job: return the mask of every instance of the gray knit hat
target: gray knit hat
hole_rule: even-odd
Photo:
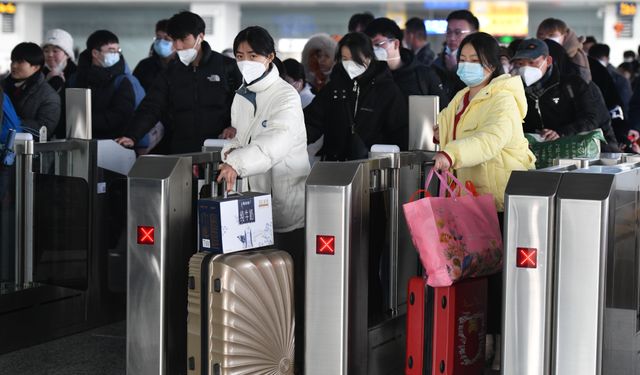
[[[43,48],[49,45],[55,46],[61,48],[69,57],[73,61],[75,61],[75,58],[73,50],[73,40],[71,35],[67,31],[60,29],[54,29],[47,31],[42,44],[42,48]]]

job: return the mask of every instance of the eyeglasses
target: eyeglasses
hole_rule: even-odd
[[[471,30],[465,30],[457,29],[453,30],[447,29],[446,32],[446,36],[454,36],[459,37],[465,34],[467,34],[471,32]]]
[[[103,54],[112,53],[122,53],[122,50],[120,48],[116,49],[113,49],[113,48],[105,51],[101,50],[99,51]]]
[[[387,43],[392,41],[392,39],[387,39],[382,41],[381,41],[377,43],[373,43],[373,46],[376,47],[383,48],[383,46]]]

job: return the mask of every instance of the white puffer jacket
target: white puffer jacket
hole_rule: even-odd
[[[237,131],[236,136],[223,150],[223,156],[228,150],[232,150],[224,160],[243,178],[247,178],[251,191],[271,193],[273,202],[274,231],[281,233],[304,227],[305,209],[305,182],[310,169],[306,145],[306,132],[300,96],[292,86],[280,78],[277,68],[273,65],[266,76],[248,86],[244,85],[236,92],[231,109],[231,124]]]

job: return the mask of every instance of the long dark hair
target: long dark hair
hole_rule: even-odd
[[[346,47],[350,50],[353,61],[359,64],[364,65],[363,57],[368,58],[372,61],[377,61],[373,49],[371,39],[363,33],[359,32],[352,32],[345,35],[339,42],[336,51],[335,59],[336,63],[342,62],[342,55],[341,53],[342,47]]]
[[[458,49],[458,53],[457,57],[459,62],[461,51],[466,44],[471,44],[475,50],[479,58],[481,65],[486,68],[492,70],[491,78],[490,81],[499,76],[505,73],[500,61],[500,48],[496,39],[489,34],[482,32],[478,32],[469,35],[463,39]]]

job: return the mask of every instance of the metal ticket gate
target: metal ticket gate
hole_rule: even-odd
[[[639,267],[638,243],[640,231],[639,222],[640,163],[623,156],[593,160],[562,160],[563,165],[539,171],[513,173],[506,192],[506,204],[504,310],[502,374],[533,375],[591,374],[595,375],[640,374]]]
[[[134,152],[123,148],[111,140],[90,140],[74,139],[41,143],[28,138],[16,141],[16,165],[13,192],[0,193],[2,212],[0,219],[1,255],[0,285],[0,353],[13,350],[124,318],[125,309],[124,282],[126,275],[123,261],[126,205],[126,176],[135,159]],[[13,219],[5,215],[5,203],[14,200]],[[10,219],[15,227],[7,226],[6,219]]]
[[[305,374],[398,374],[404,372],[406,301],[406,288],[409,278],[419,272],[419,260],[401,212],[401,206],[422,184],[434,153],[418,151],[386,154],[371,154],[370,159],[347,162],[317,162],[306,181],[306,285],[305,308]]]
[[[199,196],[218,196],[218,185],[212,182],[220,159],[220,148],[205,148],[202,153],[175,155],[146,155],[138,158],[129,175],[128,186],[128,231],[127,326],[126,363],[127,374],[135,375],[139,374],[178,375],[187,373],[186,358],[187,287],[188,261],[197,248],[195,205]],[[194,169],[202,169],[204,177],[202,183],[194,175]],[[204,185],[211,189],[200,189]]]
[[[0,168],[0,354],[122,319],[125,311],[124,281],[126,277],[124,258],[124,240],[126,207],[126,176],[135,160],[134,152],[123,148],[111,140],[91,140],[91,124],[90,89],[69,89],[66,96],[68,140],[47,141],[41,132],[41,139],[35,139],[29,134],[16,137],[16,163],[14,167]]]

